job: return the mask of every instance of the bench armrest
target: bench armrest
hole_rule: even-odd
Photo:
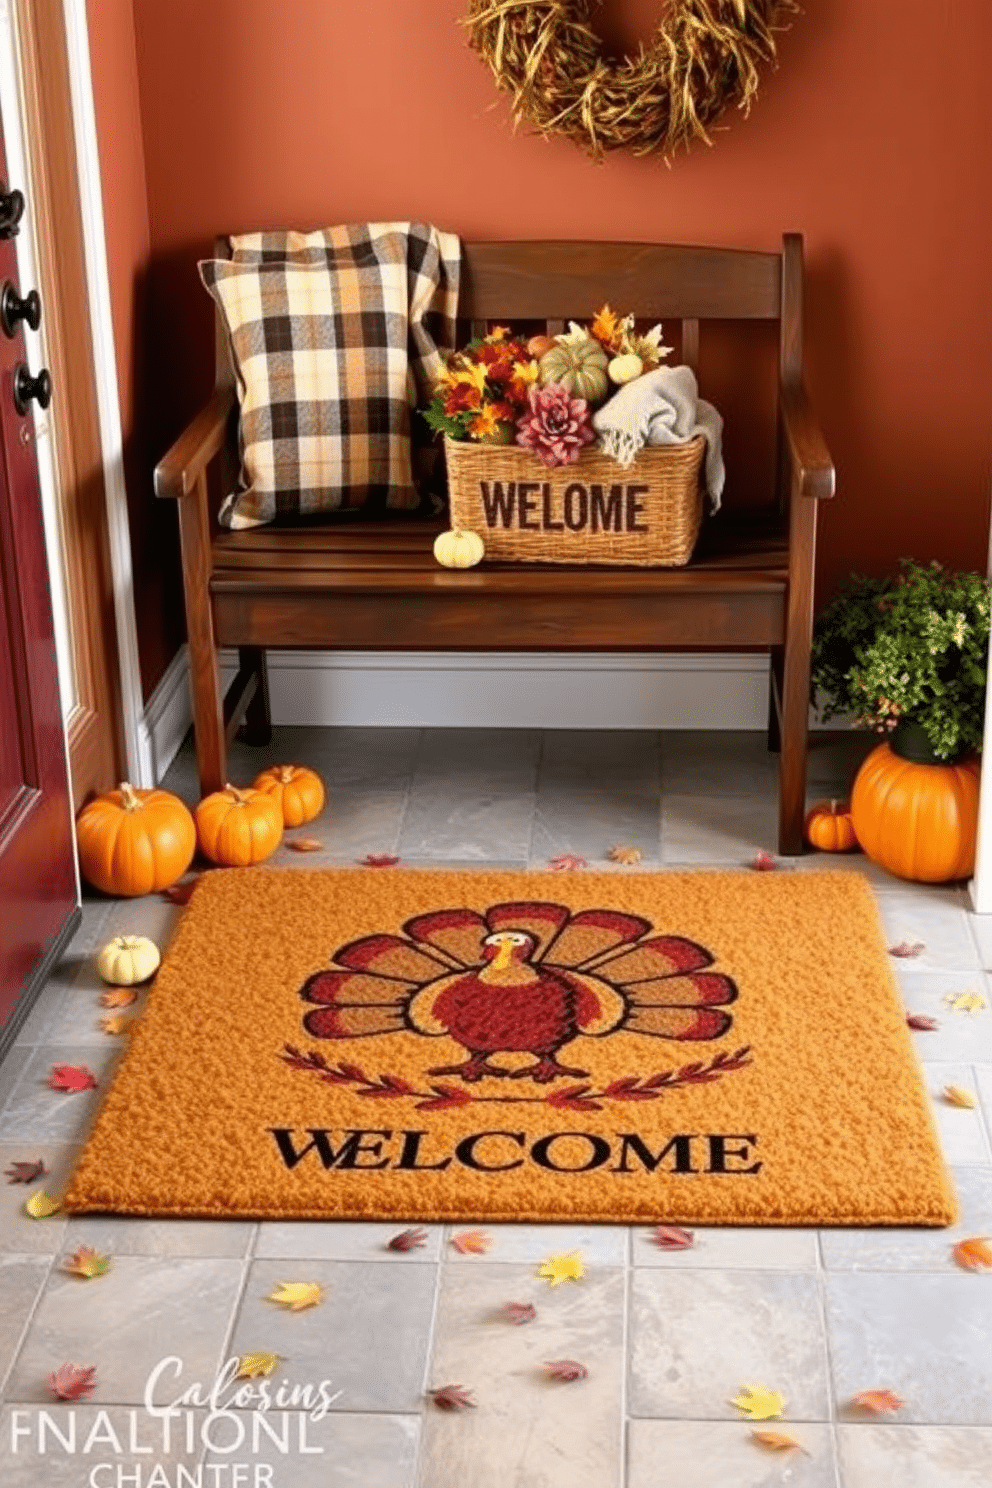
[[[783,433],[792,468],[792,489],[800,495],[821,499],[832,497],[835,491],[835,469],[803,384],[783,384],[780,390],[780,407]]]
[[[235,403],[234,390],[225,388],[216,390],[210,401],[196,416],[156,466],[154,474],[154,489],[158,497],[180,498],[189,495],[195,488],[198,480],[225,442],[229,417]]]

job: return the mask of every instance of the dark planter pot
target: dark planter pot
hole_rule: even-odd
[[[964,755],[965,751],[949,759],[938,758],[934,752],[927,733],[921,725],[908,721],[903,721],[898,724],[888,740],[891,749],[894,754],[913,763],[933,765],[950,765],[958,762]]]

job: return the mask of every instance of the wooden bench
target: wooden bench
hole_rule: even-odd
[[[470,322],[544,321],[553,334],[569,319],[586,320],[604,300],[649,321],[682,322],[681,360],[697,366],[701,322],[734,320],[778,322],[778,456],[776,480],[762,507],[733,512],[734,469],[729,470],[725,512],[708,522],[693,561],[679,569],[623,569],[495,564],[457,573],[439,568],[432,556],[433,537],[445,524],[403,516],[234,532],[218,530],[214,513],[223,487],[233,490],[236,473],[236,398],[223,334],[218,333],[218,373],[215,394],[161,461],[155,472],[155,493],[178,502],[198,770],[204,794],[225,784],[227,745],[242,721],[254,742],[265,742],[270,728],[264,651],[268,648],[508,651],[767,651],[771,668],[770,747],[780,749],[779,850],[789,855],[802,851],[817,503],[834,493],[834,470],[802,381],[803,269],[801,236],[788,234],[779,253],[664,245],[532,242],[464,244],[459,314]],[[222,698],[218,651],[237,647],[241,668]]]

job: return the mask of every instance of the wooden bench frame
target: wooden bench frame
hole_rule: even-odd
[[[290,528],[267,527],[235,533],[218,530],[214,510],[218,482],[207,475],[219,461],[229,490],[236,472],[236,399],[225,339],[219,327],[216,392],[155,469],[155,492],[178,503],[198,771],[204,794],[225,784],[227,744],[242,721],[256,743],[269,736],[266,648],[511,651],[768,651],[771,663],[770,748],[780,747],[779,852],[802,852],[817,505],[834,492],[834,468],[809,403],[802,379],[803,279],[802,238],[786,234],[781,254],[671,245],[535,242],[464,244],[459,314],[477,327],[489,322],[544,320],[553,334],[569,319],[585,319],[605,300],[650,320],[682,321],[682,360],[696,367],[701,320],[775,320],[779,327],[777,490],[769,507],[735,526],[729,513],[720,539],[679,569],[621,569],[495,564],[457,573],[439,568],[431,554],[432,540],[442,525],[404,517]],[[222,647],[238,648],[241,668],[224,699],[217,654]]]

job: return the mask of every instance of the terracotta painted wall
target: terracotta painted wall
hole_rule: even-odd
[[[992,221],[988,198],[992,105],[985,75],[992,37],[989,0],[814,0],[780,42],[780,70],[768,76],[750,120],[732,118],[712,149],[699,148],[669,169],[657,159],[617,156],[596,167],[572,145],[509,132],[505,102],[457,27],[466,0],[280,0],[133,0],[150,239],[149,434],[157,454],[208,390],[211,379],[211,317],[193,265],[218,231],[372,218],[426,217],[467,237],[652,238],[774,248],[786,228],[806,235],[809,278],[808,381],[838,466],[839,499],[823,516],[820,589],[824,596],[850,567],[879,572],[906,554],[970,566],[985,565],[992,466],[992,297],[988,292]],[[615,44],[649,35],[662,0],[606,0],[600,19]],[[161,655],[177,625],[178,591],[166,552],[159,635],[143,638],[147,658]],[[90,11],[124,16],[127,0],[91,0]],[[935,65],[953,48],[953,66]]]

